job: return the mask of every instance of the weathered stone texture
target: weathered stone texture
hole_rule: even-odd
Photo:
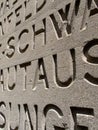
[[[0,3],[0,130],[98,130],[98,0],[1,0]]]

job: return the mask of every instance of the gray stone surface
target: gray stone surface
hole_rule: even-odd
[[[98,0],[0,0],[0,130],[98,130]]]

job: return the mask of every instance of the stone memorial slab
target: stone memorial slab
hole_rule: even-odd
[[[0,130],[98,130],[98,0],[0,0]]]

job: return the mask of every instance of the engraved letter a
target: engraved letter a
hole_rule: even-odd
[[[76,50],[72,49],[69,51],[65,51],[61,52],[56,55],[53,56],[54,60],[55,68],[55,78],[57,85],[59,85],[61,87],[68,87],[72,82],[75,78],[75,51]]]

